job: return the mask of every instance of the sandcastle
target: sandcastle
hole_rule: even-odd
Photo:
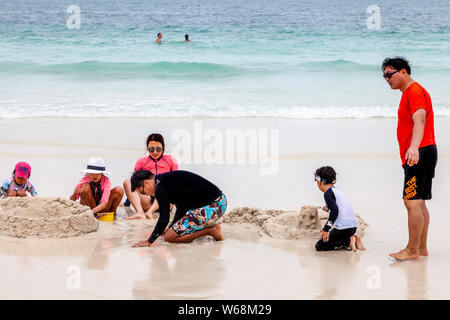
[[[71,237],[81,235],[98,230],[99,223],[89,207],[82,205],[75,201],[67,200],[61,198],[23,197],[14,197],[0,200],[0,235],[21,238],[31,237],[48,238],[56,238]]]
[[[250,223],[259,226],[263,232],[274,238],[283,239],[318,239],[322,228],[328,218],[328,213],[319,211],[317,206],[302,206],[301,211],[295,210],[291,211],[273,210],[263,210],[255,208],[241,207],[232,209],[230,212],[226,213],[223,219],[223,223]],[[358,227],[357,232],[358,236],[363,236],[365,228],[369,225],[357,214]]]

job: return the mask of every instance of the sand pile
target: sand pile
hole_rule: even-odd
[[[318,239],[320,235],[320,231],[328,219],[329,213],[320,210],[315,206],[303,206],[300,211],[264,210],[255,208],[241,207],[232,209],[230,212],[226,213],[223,219],[223,223],[248,223],[257,225],[261,230],[273,238],[282,239]],[[360,236],[364,236],[364,231],[368,224],[357,214],[358,228],[356,234]]]
[[[98,229],[99,223],[93,214],[89,207],[82,205],[75,201],[67,200],[60,198],[22,197],[14,197],[0,200],[0,235],[22,238],[29,237],[56,238],[71,237],[95,231]]]

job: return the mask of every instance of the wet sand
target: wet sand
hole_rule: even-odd
[[[354,253],[345,251],[322,253],[314,252],[314,241],[280,240],[263,235],[252,224],[223,224],[224,242],[216,242],[211,238],[203,238],[192,243],[179,245],[163,243],[156,247],[132,249],[130,244],[148,235],[154,222],[121,220],[127,214],[121,207],[116,222],[101,224],[98,232],[67,239],[30,239],[0,237],[1,299],[353,299],[448,299],[450,281],[443,276],[450,265],[449,244],[444,238],[447,218],[446,202],[448,191],[445,187],[450,181],[450,141],[444,141],[450,134],[450,119],[435,118],[439,157],[433,189],[433,199],[429,203],[431,215],[429,257],[407,262],[394,262],[387,254],[403,248],[407,240],[407,221],[401,198],[402,174],[395,136],[396,119],[300,120],[276,119],[203,119],[203,127],[224,130],[230,128],[279,129],[280,143],[279,171],[273,175],[261,175],[261,166],[249,164],[181,164],[180,168],[196,172],[216,183],[227,194],[229,210],[240,205],[268,209],[297,210],[303,205],[323,205],[323,195],[313,183],[313,170],[322,165],[332,165],[338,173],[338,186],[349,198],[355,210],[369,225],[363,238],[367,251]],[[15,162],[25,160],[32,165],[31,181],[41,196],[59,196],[68,198],[90,156],[102,156],[113,175],[112,181],[115,186],[131,173],[136,159],[144,154],[146,136],[152,132],[164,133],[169,154],[174,143],[169,137],[177,129],[193,130],[192,119],[149,120],[135,119],[58,119],[2,120],[0,124],[10,135],[0,139],[0,171],[2,180],[9,177]],[[73,284],[79,272],[80,288]]]

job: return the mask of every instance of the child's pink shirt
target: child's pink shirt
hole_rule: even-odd
[[[102,197],[100,201],[101,202],[108,203],[111,191],[111,181],[106,176],[102,175],[102,177],[100,181],[100,185],[102,190]],[[92,182],[92,179],[88,176],[90,175],[86,175],[80,180],[76,186],[76,188],[80,187],[85,184],[88,183]],[[75,199],[78,199],[79,195],[77,193],[77,198]]]

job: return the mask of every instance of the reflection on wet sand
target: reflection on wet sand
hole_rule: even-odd
[[[401,270],[405,274],[406,278],[406,299],[428,299],[428,291],[429,287],[427,270],[428,258],[426,257],[422,257],[414,261],[403,261],[401,262],[397,261],[390,264],[390,268]]]
[[[356,277],[356,266],[360,260],[361,252],[344,252],[340,251],[334,252],[329,255],[324,254],[324,252],[317,252],[316,256],[322,256],[317,260],[318,268],[313,268],[318,271],[319,291],[315,298],[318,299],[332,299],[336,298],[340,290],[345,290],[345,284],[353,283]],[[332,265],[332,272],[330,272],[330,265]]]
[[[336,299],[349,293],[344,291],[348,289],[349,285],[354,284],[358,276],[358,267],[362,253],[342,250],[327,252],[315,252],[314,248],[315,242],[311,242],[309,247],[304,246],[298,251],[299,263],[309,276],[307,279],[308,286],[310,286],[314,299]]]
[[[150,248],[130,248],[133,243],[148,236],[154,225],[154,221],[125,221],[120,219],[110,223],[103,223],[97,232],[78,237],[59,239],[28,239],[0,238],[0,264],[2,268],[0,298],[45,299],[345,299],[352,298],[427,299],[430,295],[427,270],[428,258],[421,258],[417,261],[389,264],[385,257],[385,250],[368,244],[368,250],[363,252],[315,252],[314,241],[306,242],[273,238],[260,234],[257,229],[242,224],[224,224],[223,229],[226,240],[218,243],[210,237],[201,238],[189,244],[171,244],[158,240],[158,246]],[[382,276],[381,290],[369,290],[366,285],[368,277],[367,268],[371,265],[379,265]],[[69,275],[66,270],[70,266],[80,267],[81,290],[70,290],[66,285]],[[400,270],[406,277],[399,276],[390,268]],[[440,295],[446,296],[446,291]]]
[[[153,248],[139,253],[142,258],[148,260],[148,279],[134,281],[133,296],[137,299],[211,299],[218,298],[222,293],[222,282],[224,277],[225,267],[221,258],[222,246],[223,242],[216,242],[211,238],[207,237],[202,239],[199,239],[190,244],[169,244],[165,243]]]

